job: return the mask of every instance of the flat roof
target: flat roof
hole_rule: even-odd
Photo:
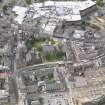
[[[8,92],[5,91],[7,90],[0,90],[0,98],[4,98],[8,96]]]
[[[23,24],[22,23],[26,14],[25,12],[29,9],[25,7],[15,6],[13,6],[15,7],[11,10],[16,13],[17,17],[15,18],[15,22],[16,20],[19,24]]]
[[[67,21],[74,21],[81,20],[81,18],[80,11],[83,10],[84,10],[96,4],[95,2],[90,0],[85,0],[87,1],[46,1],[43,3],[35,3],[29,6],[30,7],[25,7],[15,6],[13,9],[13,11],[17,14],[17,18],[16,16],[15,21],[16,21],[20,24],[22,24],[23,21],[25,16],[26,16],[27,13],[29,13],[29,11],[33,11],[35,12],[32,17],[35,18],[43,16],[54,16],[52,17],[56,16],[58,18],[63,20],[63,19]]]

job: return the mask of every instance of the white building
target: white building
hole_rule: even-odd
[[[29,17],[33,17],[31,18],[35,19],[42,16],[46,16],[47,18],[52,17],[56,17],[61,20],[69,21],[73,22],[71,21],[77,21],[81,20],[81,12],[83,16],[84,12],[85,10],[86,12],[89,8],[93,8],[96,4],[96,3],[90,0],[85,0],[87,1],[65,1],[67,2],[63,1],[46,1],[43,3],[35,3],[31,5],[28,7],[23,7],[15,6],[13,9],[13,11],[17,14],[17,18],[16,16],[15,21],[16,21],[20,24],[22,24],[23,21],[25,16],[29,13],[30,13],[30,15],[33,15]],[[90,10],[89,11],[90,13]],[[30,11],[32,12],[29,12]]]
[[[90,0],[85,0],[87,1],[46,1],[42,3],[34,3],[28,7],[23,7],[15,6],[13,9],[13,10],[16,14],[17,15],[15,19],[13,20],[15,21],[19,24],[23,24],[23,25],[27,24],[33,26],[31,27],[36,27],[38,30],[38,36],[43,37],[52,37],[55,33],[62,34],[63,32],[63,25],[69,26],[70,25],[80,25],[82,22],[83,17],[88,16],[89,16],[89,14],[96,10],[96,4],[95,2]]]

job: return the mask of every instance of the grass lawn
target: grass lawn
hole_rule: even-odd
[[[58,42],[56,40],[43,38],[38,38],[40,39],[36,39],[34,42],[34,45],[32,45],[36,48],[37,48],[38,51],[42,51],[42,46],[41,45],[46,41],[50,44],[55,45],[53,44],[58,44]]]
[[[34,42],[33,46],[36,48],[37,48],[38,51],[42,51],[42,46],[41,45],[47,40],[44,38],[40,38],[42,39],[36,39]]]
[[[65,53],[59,52],[54,52],[52,53],[43,53],[43,58],[45,62],[51,62],[63,60],[64,54]]]
[[[48,79],[48,84],[51,84],[56,82],[57,81],[53,78],[49,80]]]
[[[58,44],[58,42],[51,39],[47,39],[43,38],[44,39],[39,39],[35,40],[34,45],[35,49],[36,47],[37,49],[41,54],[44,62],[50,62],[59,61],[63,59],[64,55],[64,53],[60,52],[44,53],[42,50],[42,46],[41,45],[46,41],[47,41],[52,44]]]
[[[44,38],[40,38],[36,39],[27,39],[25,43],[25,44],[29,50],[30,49],[33,47],[35,47],[37,50],[41,48],[41,44],[45,42],[47,40]]]

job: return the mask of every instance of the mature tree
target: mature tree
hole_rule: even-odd
[[[31,0],[26,0],[27,5],[28,4],[31,4]]]
[[[96,4],[99,6],[103,6],[104,5],[103,0],[96,0]]]

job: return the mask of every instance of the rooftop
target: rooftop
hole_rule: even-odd
[[[75,80],[75,90],[74,88],[75,92],[76,97],[75,95],[75,97],[84,102],[88,101],[95,100],[103,95],[105,95],[105,78],[104,80],[105,73],[104,68],[101,68],[97,70],[89,70],[85,72],[85,77],[76,77]]]
[[[8,96],[8,92],[5,91],[7,90],[0,90],[0,98],[4,98]]]
[[[48,18],[51,17],[56,17],[61,20],[72,21],[76,21],[81,20],[81,18],[80,11],[84,10],[96,4],[96,3],[90,0],[86,0],[88,1],[65,1],[67,2],[63,1],[46,1],[43,3],[35,3],[29,6],[30,7],[25,7],[15,6],[13,9],[13,11],[17,14],[17,18],[16,16],[15,21],[16,21],[20,24],[22,24],[23,21],[27,16],[33,18],[33,19],[37,19],[38,17],[45,16]]]

